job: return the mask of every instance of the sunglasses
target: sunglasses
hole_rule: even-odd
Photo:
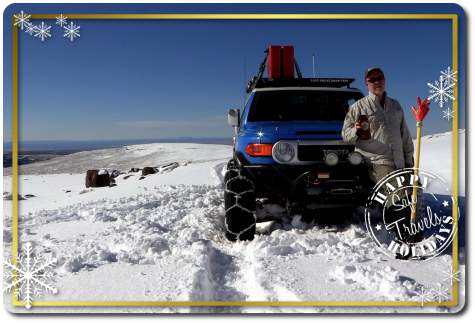
[[[379,82],[385,80],[384,76],[382,75],[378,75],[380,76],[377,76],[370,78],[367,79],[367,82],[372,83]]]

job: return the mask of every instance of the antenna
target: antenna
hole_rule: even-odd
[[[315,69],[315,53],[313,53],[312,56],[312,62],[313,78],[317,77],[316,76]]]

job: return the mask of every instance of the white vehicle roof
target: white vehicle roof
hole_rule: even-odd
[[[326,87],[269,87],[265,88],[256,88],[251,92],[256,92],[275,91],[296,90],[320,91],[327,91],[346,92],[361,92],[361,91],[355,88],[348,88],[344,87],[340,88]]]

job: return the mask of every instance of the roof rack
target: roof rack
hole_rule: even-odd
[[[356,80],[352,78],[299,78],[285,79],[281,78],[272,80],[267,78],[257,78],[249,82],[247,89],[248,93],[252,91],[253,89],[258,88],[283,87],[299,86],[302,87],[326,87],[337,88],[346,87],[350,88],[351,83]]]
[[[292,87],[290,86],[299,87],[323,87],[340,88],[345,86],[349,88],[351,84],[356,79],[350,78],[303,78],[301,71],[298,64],[293,55],[293,46],[284,46],[277,45],[275,46],[271,46],[264,51],[265,56],[262,62],[259,66],[258,74],[249,81],[247,85],[246,92],[249,93],[256,88],[283,87]],[[285,54],[282,53],[282,48],[287,47],[285,48],[292,47],[291,55],[287,57],[294,65],[297,78],[291,77],[280,77],[271,79],[263,77],[269,55],[271,49],[274,49],[281,50],[281,54],[276,54],[280,59],[280,68],[283,69],[283,63],[282,61]],[[275,61],[272,65],[276,65]]]

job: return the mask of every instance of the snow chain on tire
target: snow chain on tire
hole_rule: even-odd
[[[251,238],[241,239],[242,235],[253,229],[255,230],[256,219],[255,208],[255,196],[254,198],[255,187],[252,181],[241,175],[238,169],[233,168],[229,170],[225,177],[225,178],[229,178],[225,183],[225,194],[231,194],[234,198],[233,204],[225,210],[225,219],[224,223],[226,232],[230,234],[236,238],[236,240],[251,240],[253,236],[254,232],[248,232],[251,234]],[[247,219],[243,216],[247,215],[251,216],[246,220],[249,220],[250,224],[238,231],[234,228],[231,227],[236,226],[236,222],[239,226],[239,220],[244,221]],[[244,190],[240,191],[231,189],[233,185],[237,187],[238,183],[244,184]],[[237,209],[244,214],[231,214]],[[248,200],[246,204],[246,196]],[[252,203],[248,202],[252,200]]]

